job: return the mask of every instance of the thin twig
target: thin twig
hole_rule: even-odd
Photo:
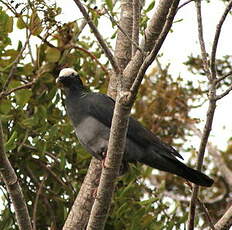
[[[212,230],[215,230],[214,226],[209,213],[208,210],[203,202],[198,198],[196,198],[197,203],[198,203],[204,212],[206,216],[207,222],[208,220],[209,226],[210,226]],[[186,183],[190,188],[191,192],[193,189],[193,188],[192,184],[188,181],[186,181]]]
[[[189,0],[179,6],[178,9],[179,10],[180,9],[186,5],[194,1],[195,0]]]
[[[216,79],[216,68],[215,63],[216,57],[216,53],[219,39],[222,27],[223,24],[226,18],[232,7],[232,0],[230,0],[225,10],[224,11],[222,16],[216,28],[216,30],[213,43],[211,55],[210,66],[212,76],[210,76],[214,79]]]
[[[211,218],[210,214],[204,203],[205,202],[203,202],[198,198],[197,197],[197,201],[200,206],[204,212],[209,225],[212,230],[215,230],[215,228],[213,224],[213,222]]]
[[[136,49],[140,50],[141,53],[142,51],[137,42],[127,34],[119,24],[114,18],[114,16],[113,18],[105,7],[104,8],[104,9],[107,14],[112,22],[115,23],[118,28],[123,34],[124,35],[125,35],[128,40],[132,43],[132,45],[136,47]]]
[[[210,79],[210,71],[208,63],[208,55],[206,51],[204,39],[203,30],[202,16],[201,9],[201,0],[196,0],[195,2],[197,15],[198,33],[198,39],[200,44],[202,60],[203,62],[203,68],[208,79]]]
[[[33,81],[17,87],[12,89],[8,91],[5,91],[4,93],[4,91],[0,93],[0,99],[5,96],[7,96],[14,92],[18,91],[19,90],[32,87],[36,80],[35,78]]]
[[[92,59],[96,61],[96,62],[101,68],[105,73],[107,75],[109,75],[109,73],[105,66],[102,64],[101,63],[98,58],[89,51],[77,45],[71,44],[67,46],[68,49],[72,49],[72,48],[80,50],[89,55]]]
[[[214,114],[216,107],[216,100],[210,100],[208,109],[207,114],[207,119],[204,128],[200,145],[198,154],[197,169],[198,170],[200,171],[202,167],[205,151],[209,136],[212,126],[214,115]],[[196,201],[198,194],[199,186],[195,185],[193,189],[193,191],[191,199],[189,217],[188,226],[188,230],[193,230],[194,228],[195,211],[196,205]]]
[[[29,34],[25,43],[24,42],[24,46],[21,49],[19,53],[15,59],[11,64],[11,69],[6,81],[5,82],[2,88],[2,91],[4,91],[8,86],[11,80],[16,69],[18,62],[19,64],[20,58],[21,58],[24,51],[29,43],[29,41],[31,34]]]
[[[232,89],[232,84],[225,90],[226,91],[221,94],[216,96],[215,99],[218,100],[222,99],[224,97],[230,93]]]
[[[45,152],[43,153],[53,159],[56,163],[60,163],[60,161],[54,154],[47,152]],[[28,145],[24,143],[23,146],[32,150],[37,150],[37,148],[33,146]]]
[[[208,142],[207,145],[208,152],[214,157],[214,161],[222,176],[228,185],[232,186],[232,179],[231,174],[232,176],[232,171],[228,168],[223,158],[221,157],[220,152],[217,148],[218,147],[214,146],[211,142]],[[202,134],[201,130],[196,127],[196,125],[192,124],[187,125],[187,127],[193,131],[195,135],[196,135],[201,139],[203,134]]]
[[[232,75],[232,71],[230,71],[230,72],[221,77],[216,79],[216,83],[220,83],[219,82],[224,80],[226,78]]]
[[[203,66],[205,72],[208,78],[210,86],[209,93],[209,104],[207,114],[206,122],[204,128],[200,145],[198,155],[197,165],[197,169],[200,171],[202,167],[205,151],[209,136],[212,126],[214,115],[214,114],[216,107],[216,102],[215,98],[216,92],[216,85],[214,80],[210,72],[210,70],[208,64],[208,59],[206,51],[205,46],[203,35],[203,28],[201,12],[201,2],[200,0],[196,0],[195,4],[196,6],[197,17],[198,27],[198,37],[200,44]],[[194,228],[195,213],[197,197],[198,195],[199,187],[198,185],[194,185],[193,191],[190,204],[190,210],[188,218],[188,230],[193,230]]]
[[[44,185],[45,182],[47,178],[47,176],[44,176],[42,180],[39,184],[38,190],[36,196],[33,209],[33,230],[34,230],[38,229],[36,227],[37,211],[39,198],[42,192]]]
[[[108,47],[101,35],[100,33],[94,24],[89,15],[82,4],[79,0],[74,0],[74,1],[83,15],[93,32],[95,36],[100,44],[105,54],[109,60],[115,72],[118,73],[120,72],[120,70],[114,57],[111,51]]]
[[[66,185],[66,183],[51,169],[52,167],[45,164],[41,161],[37,159],[33,158],[32,159],[32,160],[39,164],[42,168],[46,170],[56,181],[64,187],[70,189],[68,185]]]
[[[46,207],[53,222],[52,223],[54,227],[56,226],[56,218],[53,210],[49,202],[49,198],[48,198],[46,193],[41,194],[42,196],[43,202],[44,200],[43,204],[45,204],[45,208]],[[40,184],[37,178],[34,174],[34,171],[28,166],[30,165],[26,165],[26,169],[28,174],[31,178],[37,188],[41,187],[40,186]],[[47,189],[43,184],[43,189],[47,190],[45,189]],[[57,228],[53,228],[55,229]]]

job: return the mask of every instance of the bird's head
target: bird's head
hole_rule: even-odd
[[[78,74],[74,69],[70,68],[65,68],[60,71],[59,76],[56,81],[60,84],[65,88],[71,89],[72,88],[81,87],[82,89],[83,85],[83,84]]]

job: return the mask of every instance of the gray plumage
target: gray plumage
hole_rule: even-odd
[[[113,112],[115,103],[113,99],[103,94],[90,92],[86,90],[78,74],[72,69],[68,68],[61,71],[58,80],[63,86],[66,95],[66,99],[65,103],[67,112],[73,124],[75,131],[80,143],[95,157],[101,161],[104,157],[103,153],[107,153],[107,149]],[[213,184],[213,180],[201,172],[188,167],[177,159],[177,157],[182,158],[180,154],[173,148],[163,142],[150,131],[142,126],[138,121],[130,117],[129,120],[125,151],[123,161],[125,165],[129,162],[140,162],[157,169],[178,175],[196,184],[204,186],[210,186]]]

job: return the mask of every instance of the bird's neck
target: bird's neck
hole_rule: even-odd
[[[86,90],[83,85],[73,85],[72,87],[66,88],[65,87],[65,92],[67,96],[67,98],[70,97],[80,97],[86,93]]]

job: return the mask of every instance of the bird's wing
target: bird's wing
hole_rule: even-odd
[[[174,155],[182,159],[184,159],[182,157],[175,149],[168,145],[163,142],[150,131],[144,127],[136,120],[131,117],[129,117],[129,123],[127,136],[134,142],[141,146],[145,148],[149,146],[154,146],[155,150],[164,154],[167,156]],[[88,114],[96,118],[100,122],[109,127],[111,127],[111,124],[115,102],[114,100],[106,95],[102,94],[94,93],[89,93],[87,97],[85,98],[85,102],[88,106]]]

